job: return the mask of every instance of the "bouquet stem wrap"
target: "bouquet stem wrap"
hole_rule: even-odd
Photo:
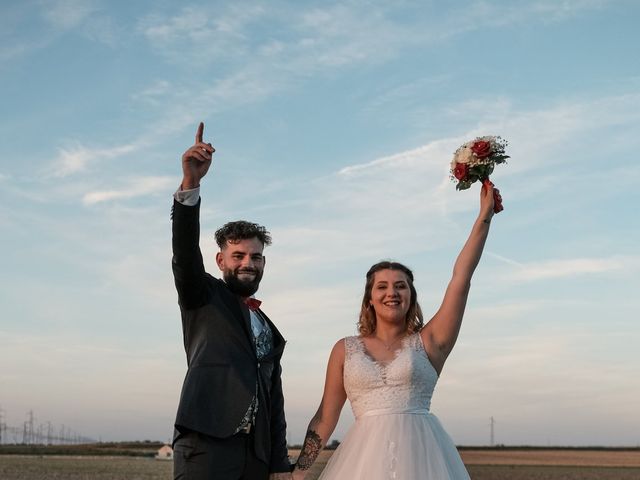
[[[494,206],[494,210],[493,208],[494,213],[498,213],[504,209],[501,195],[498,189],[494,188],[493,192]],[[483,181],[484,187],[494,186],[488,177]]]

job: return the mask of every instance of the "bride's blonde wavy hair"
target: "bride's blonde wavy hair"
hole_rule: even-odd
[[[409,334],[417,332],[422,328],[424,320],[420,306],[417,300],[417,293],[413,283],[414,279],[412,271],[407,267],[397,262],[387,261],[381,261],[370,268],[366,275],[366,281],[359,319],[357,324],[358,332],[363,336],[372,334],[376,329],[376,316],[375,311],[370,302],[372,295],[372,289],[376,272],[387,269],[401,271],[406,275],[411,294],[410,301],[410,305],[405,319],[406,329]]]

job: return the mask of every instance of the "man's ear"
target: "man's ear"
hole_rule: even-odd
[[[220,251],[216,253],[216,263],[219,269],[222,270],[223,270],[224,261],[223,256],[221,251]]]
[[[266,256],[263,255],[263,268],[266,264]]]

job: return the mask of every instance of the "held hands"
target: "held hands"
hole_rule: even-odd
[[[195,139],[195,144],[185,151],[182,157],[183,180],[181,186],[182,190],[186,190],[195,188],[199,186],[201,180],[206,174],[211,165],[212,159],[212,154],[216,151],[210,143],[204,143],[203,139],[204,123],[201,122],[198,127]]]
[[[304,480],[306,476],[307,472],[308,471],[302,471],[298,469],[294,469],[291,476],[292,480]]]
[[[269,480],[290,480],[293,478],[291,473],[289,472],[284,472],[280,473],[271,473],[269,476]]]

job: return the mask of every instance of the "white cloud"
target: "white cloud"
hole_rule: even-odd
[[[601,9],[609,4],[614,3],[610,0],[565,0],[561,2],[549,0],[533,2],[530,6],[531,12],[545,21],[561,21],[577,15],[586,10],[594,10]]]
[[[137,93],[132,94],[133,99],[147,102],[153,104],[158,104],[163,97],[172,89],[172,85],[169,81],[161,79],[157,79],[149,86]]]
[[[393,57],[406,48],[429,48],[454,35],[513,23],[543,21],[549,17],[553,4],[548,2],[536,8],[475,3],[442,18],[427,8],[413,12],[408,8],[409,21],[388,14],[389,7],[379,4],[353,2],[345,4],[335,3],[312,9],[290,4],[285,8],[266,8],[260,3],[254,2],[241,5],[184,7],[175,15],[153,13],[141,20],[137,27],[158,54],[173,62],[190,65],[192,69],[199,70],[222,61],[231,78],[248,74],[260,80],[267,90],[284,89],[295,79],[314,74],[329,74],[338,69],[350,68],[364,64],[378,64]],[[262,36],[256,25],[268,24],[272,27],[268,36]],[[570,9],[575,12],[580,9],[576,6]]]
[[[110,18],[99,14],[98,2],[94,0],[38,0],[32,1],[12,2],[16,5],[7,6],[3,5],[0,17],[0,62],[7,62],[22,58],[52,45],[61,34],[73,30],[78,30],[87,38],[112,46],[116,45],[118,35],[116,26]],[[37,27],[35,36],[28,28],[24,28],[25,23]],[[44,21],[44,25],[37,23],[39,17]]]
[[[96,153],[80,145],[67,149],[59,149],[58,157],[55,162],[56,164],[54,168],[54,176],[59,177],[63,177],[84,170],[90,161],[96,157]]]
[[[366,163],[348,166],[343,168],[338,171],[338,176],[360,176],[364,174],[378,173],[382,173],[386,170],[405,169],[420,169],[426,164],[439,167],[443,165],[449,166],[447,162],[438,163],[443,156],[447,156],[452,149],[455,142],[450,139],[444,139],[446,140],[436,141],[411,150],[376,159]]]
[[[555,22],[566,21],[587,11],[600,9],[611,1],[605,0],[568,0],[564,1],[544,0],[539,0],[534,2],[510,2],[512,3],[478,1],[469,3],[463,7],[451,11],[450,15],[434,26],[438,36],[445,37],[473,31],[480,31],[490,28],[497,28],[511,25]]]
[[[549,157],[549,152],[578,153],[583,138],[624,118],[629,125],[634,125],[638,98],[632,95],[553,105],[547,109],[509,113],[506,120],[485,123],[456,137],[443,138],[402,152],[343,167],[331,174],[300,185],[292,181],[281,186],[290,198],[296,198],[292,213],[278,218],[272,229],[278,241],[270,255],[281,255],[283,260],[303,270],[326,264],[326,251],[330,251],[332,262],[341,262],[383,258],[398,252],[403,256],[431,249],[448,248],[453,243],[462,245],[478,204],[476,190],[457,193],[449,177],[449,163],[455,148],[467,139],[481,134],[500,132],[510,140],[509,152],[514,158],[498,172],[507,208],[530,198],[555,193],[563,179],[549,166],[558,159]],[[543,279],[617,272],[631,263],[622,257],[557,259],[542,259],[538,262],[521,262],[489,251],[496,258],[509,265],[500,276],[506,282],[522,282]],[[614,191],[618,188],[621,167],[615,163],[612,171],[577,171],[571,185],[562,185],[562,193],[579,204],[590,199],[584,195],[584,185],[599,184]],[[513,219],[524,226],[545,220],[532,214]],[[632,183],[637,171],[626,167],[624,182]],[[303,220],[293,212],[305,211]],[[262,202],[255,210],[263,213]],[[524,177],[536,180],[521,182]],[[279,205],[279,211],[290,207]]]
[[[563,278],[587,275],[602,274],[612,272],[633,272],[640,268],[640,258],[633,256],[619,256],[592,258],[571,258],[548,260],[532,262],[519,262],[491,252],[485,252],[485,256],[493,257],[512,267],[509,273],[502,273],[501,278],[506,282],[524,282],[558,278]]]
[[[338,70],[365,64],[380,63],[409,48],[434,46],[453,34],[499,26],[509,23],[545,21],[554,2],[545,2],[533,7],[494,5],[483,2],[458,11],[451,11],[446,19],[433,15],[423,22],[417,19],[429,15],[428,9],[412,21],[400,20],[388,14],[385,6],[357,3],[329,5],[320,9],[309,9],[291,5],[287,8],[267,9],[260,3],[243,4],[242,8],[234,6],[221,7],[217,6],[184,7],[175,15],[152,13],[138,22],[138,31],[144,35],[158,54],[177,64],[188,65],[189,73],[206,72],[214,65],[214,75],[190,76],[188,90],[200,92],[197,98],[190,97],[177,81],[162,94],[166,112],[153,126],[154,132],[177,131],[205,116],[248,103],[255,103],[290,88],[296,88],[296,81],[311,75],[332,75]],[[452,117],[474,118],[502,133],[514,108],[507,98],[491,98],[453,106],[448,113]],[[562,136],[562,118],[551,118],[538,118],[537,130],[542,134],[534,140],[539,144]],[[565,122],[580,122],[580,109],[567,113],[556,107],[557,111],[544,114],[568,115]],[[583,2],[569,5],[572,12],[599,7],[597,2]],[[279,32],[263,37],[254,27],[259,24],[269,24],[272,32]],[[153,84],[148,95],[142,94],[134,98],[151,102],[156,98]],[[519,127],[511,118],[508,123],[512,132]],[[159,82],[155,87],[163,90],[165,85]],[[544,128],[550,123],[557,129]],[[567,10],[566,3],[558,10]]]
[[[142,145],[138,144],[127,144],[109,148],[88,148],[81,144],[76,144],[75,146],[67,148],[59,148],[57,157],[49,170],[54,177],[66,177],[70,175],[84,171],[92,163],[98,160],[115,158],[135,151]]]
[[[14,59],[22,57],[32,52],[48,45],[49,41],[48,39],[32,39],[18,42],[4,43],[0,46],[0,62],[4,63]]]
[[[193,35],[198,36],[198,32],[206,27],[208,20],[206,15],[192,7],[185,7],[180,14],[168,19],[160,18],[149,18],[143,23],[142,28],[144,34],[154,43],[158,42],[162,44],[182,39]]]
[[[153,176],[151,177],[143,177],[128,180],[126,187],[119,189],[104,190],[89,192],[84,195],[82,200],[85,205],[89,205],[121,199],[129,199],[167,191],[178,184],[175,177],[161,176]]]
[[[59,29],[66,30],[74,28],[82,24],[96,9],[96,3],[92,0],[56,0],[54,1],[48,1],[44,2],[39,9],[45,19],[53,26]]]
[[[123,28],[115,21],[111,18],[106,16],[93,16],[84,23],[82,30],[83,35],[91,40],[114,48],[123,42],[123,38],[126,34]]]
[[[179,63],[198,61],[193,67],[198,68],[223,59],[233,60],[237,57],[244,57],[248,51],[252,50],[249,33],[254,23],[259,21],[264,15],[265,11],[261,6],[244,4],[240,6],[230,4],[222,8],[202,6],[197,8],[189,6],[183,8],[177,15],[169,16],[154,14],[148,16],[139,22],[138,28],[160,55]]]
[[[508,276],[516,281],[534,281],[553,278],[560,278],[603,273],[628,269],[636,269],[640,263],[639,259],[635,258],[615,257],[607,258],[585,258],[563,259],[521,264],[519,268]]]
[[[548,156],[550,151],[563,152],[567,150],[579,151],[580,138],[596,130],[619,125],[623,123],[631,127],[640,123],[640,95],[631,94],[599,98],[594,100],[574,99],[573,104],[566,101],[537,110],[517,111],[507,99],[498,99],[498,104],[502,104],[501,115],[494,118],[483,117],[482,112],[493,110],[497,99],[474,100],[472,104],[466,102],[448,107],[449,114],[456,116],[475,116],[481,119],[480,125],[455,137],[443,138],[403,152],[374,159],[368,162],[342,167],[336,175],[345,179],[357,177],[359,182],[370,180],[375,181],[376,176],[383,177],[390,171],[404,179],[426,174],[439,174],[448,177],[448,167],[454,150],[463,142],[471,138],[491,132],[498,132],[510,142],[506,152],[513,157],[506,166],[501,167],[500,175],[520,174],[525,170],[539,169],[546,163],[557,163],[557,158]],[[614,163],[613,168],[619,169],[618,165]],[[585,175],[590,172],[576,172]],[[427,181],[431,179],[422,177]]]

